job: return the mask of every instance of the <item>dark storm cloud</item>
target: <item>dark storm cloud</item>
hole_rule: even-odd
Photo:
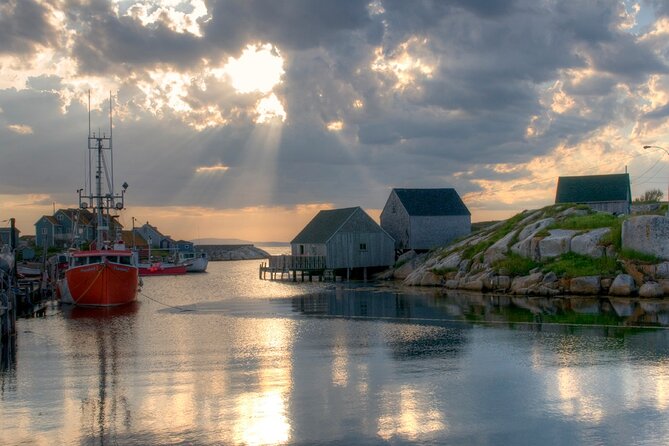
[[[370,24],[366,3],[358,0],[343,0],[322,2],[309,0],[287,0],[283,1],[259,0],[236,1],[232,0],[210,0],[208,4],[211,20],[205,25],[206,39],[231,51],[237,51],[248,43],[258,41],[268,41],[286,49],[303,49],[332,44],[344,32],[364,28]]]
[[[45,8],[33,0],[5,0],[0,3],[0,54],[19,54],[32,52],[37,45],[46,46],[56,41],[56,31],[48,21]]]
[[[168,28],[166,24],[158,22],[155,26],[145,27],[138,21],[126,16],[119,17],[110,10],[111,3],[94,2],[90,4],[82,4],[78,1],[73,1],[67,11],[71,23],[80,35],[76,40],[73,53],[79,62],[80,72],[109,76],[113,74],[125,75],[131,72],[161,64],[170,65],[181,68],[188,68],[202,59],[204,48],[201,39],[189,33],[178,33]]]

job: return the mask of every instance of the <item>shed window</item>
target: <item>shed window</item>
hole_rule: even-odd
[[[366,243],[360,243],[359,247],[360,251],[367,251],[367,247]]]
[[[305,249],[304,250],[304,245],[299,245],[299,253],[300,255],[304,255]]]

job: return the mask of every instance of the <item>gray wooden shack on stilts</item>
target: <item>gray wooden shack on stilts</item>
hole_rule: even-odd
[[[321,278],[329,276],[333,278],[340,276],[348,278],[359,276],[366,279],[368,273],[386,268],[394,263],[394,239],[385,231],[360,207],[320,211],[291,242],[291,256],[271,256],[268,268],[268,272],[289,272],[293,279],[297,280],[297,273],[301,272],[303,281],[305,273],[311,278],[314,274]],[[263,273],[261,268],[261,278]]]

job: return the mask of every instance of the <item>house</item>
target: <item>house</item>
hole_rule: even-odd
[[[6,245],[10,245],[12,231],[10,227],[4,227],[0,229],[0,246]],[[20,235],[20,230],[15,227],[13,228],[14,236],[14,243],[18,246]]]
[[[139,250],[148,250],[148,242],[143,238],[141,234],[131,230],[123,230],[121,233],[121,239],[126,246],[132,248],[136,248]]]
[[[194,244],[193,242],[183,240],[179,240],[175,242],[176,251],[181,252],[193,252],[195,251]]]
[[[588,176],[562,176],[558,179],[555,203],[571,203],[586,204],[594,210],[608,212],[615,214],[629,214],[632,200],[629,174],[594,175]]]
[[[325,268],[332,270],[381,267],[386,267],[394,264],[394,239],[385,231],[366,213],[359,207],[320,211],[291,242],[291,251],[293,256],[325,256]]]
[[[95,216],[89,209],[71,209],[59,209],[51,216],[42,216],[35,224],[35,240],[36,246],[57,247],[61,248],[75,245],[79,245],[93,241],[96,237],[95,224]],[[111,234],[116,234],[122,230],[122,226],[115,217],[111,217],[109,225]]]
[[[141,235],[149,244],[151,248],[166,249],[170,249],[175,247],[176,243],[169,235],[165,235],[160,232],[155,226],[150,225],[148,221],[145,224],[138,228],[135,228],[135,232]]]
[[[414,189],[401,189],[395,188],[391,192],[380,217],[381,227],[395,239],[395,248],[399,251],[411,250],[424,251],[440,246],[446,245],[455,239],[471,233],[471,214],[454,188]]]

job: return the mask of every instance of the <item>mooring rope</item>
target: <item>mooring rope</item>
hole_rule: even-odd
[[[138,294],[148,299],[166,307],[176,309],[182,312],[195,311],[195,309],[189,308],[183,308],[185,307],[171,305],[158,300],[138,290]]]

